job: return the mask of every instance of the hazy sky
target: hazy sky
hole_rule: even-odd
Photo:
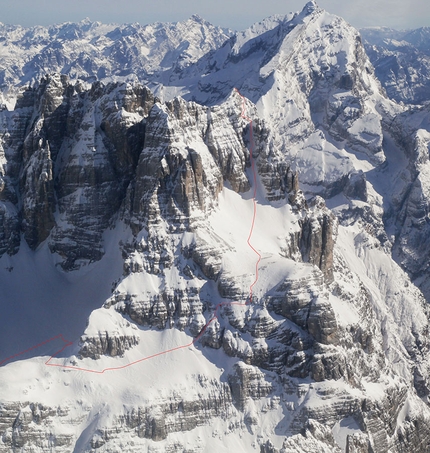
[[[46,25],[70,21],[79,21],[86,17],[106,23],[122,23],[137,22],[145,24],[157,21],[167,22],[183,20],[196,13],[214,24],[238,30],[243,29],[267,16],[277,13],[282,14],[302,9],[307,0],[151,0],[0,0],[0,22],[28,26],[39,24]],[[430,26],[430,11],[429,0],[319,0],[318,5],[330,12],[341,16],[356,27],[383,25],[395,28],[415,28],[423,26]]]

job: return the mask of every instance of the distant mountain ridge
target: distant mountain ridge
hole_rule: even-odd
[[[358,30],[309,1],[300,12],[267,18],[242,32],[233,33],[214,27],[196,16],[177,24],[106,26],[85,21],[30,32],[12,27],[3,55],[20,63],[3,67],[10,83],[45,72],[39,80],[11,93],[18,102],[0,110],[0,359],[59,335],[74,343],[51,360],[50,343],[0,367],[0,453],[142,453],[230,453],[427,453],[430,442],[430,106],[405,105],[390,99],[376,76]],[[414,35],[417,47],[426,40]],[[30,52],[21,50],[27,39]]]
[[[414,30],[405,30],[401,31],[382,27],[366,28],[360,31],[365,41],[365,48],[375,69],[375,73],[386,90],[389,97],[399,102],[401,101],[408,104],[421,104],[430,102],[430,27],[424,27]]]
[[[3,92],[13,91],[19,87],[38,82],[42,76],[54,72],[67,75],[72,79],[78,79],[91,83],[96,80],[113,81],[141,81],[164,69],[175,68],[179,70],[211,50],[220,46],[233,33],[229,30],[214,26],[195,15],[186,21],[174,23],[157,23],[143,26],[136,23],[123,25],[111,24],[104,24],[86,19],[78,23],[68,23],[47,27],[38,26],[29,28],[0,24],[0,87]]]
[[[173,23],[156,23],[147,25],[133,24],[104,24],[85,19],[77,23],[67,23],[46,27],[40,26],[25,28],[20,26],[0,24],[0,86],[0,90],[4,99],[13,103],[19,88],[39,81],[43,75],[53,72],[66,74],[71,78],[90,83],[96,80],[109,81],[137,81],[149,84],[158,82],[160,73],[167,71],[177,74],[209,52],[218,49],[230,38],[235,35],[234,31],[212,25],[197,15],[193,15],[189,20]],[[427,83],[430,64],[430,29],[425,27],[415,30],[397,30],[381,27],[375,27],[361,30],[371,62],[375,65],[377,76],[391,98],[406,103],[422,103],[429,100]],[[265,27],[271,21],[289,21],[288,16],[277,15],[251,27],[248,32],[255,33],[258,27]]]

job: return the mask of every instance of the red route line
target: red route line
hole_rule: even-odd
[[[242,106],[241,117],[248,121],[250,126],[250,146],[249,148],[251,164],[253,175],[253,180],[254,186],[252,202],[253,200],[253,214],[251,226],[247,241],[248,246],[251,248],[258,257],[258,259],[255,265],[255,278],[254,282],[250,286],[249,304],[252,302],[253,294],[253,287],[257,282],[259,277],[258,270],[259,264],[261,260],[261,255],[253,246],[250,241],[253,234],[254,229],[257,210],[256,196],[257,194],[257,181],[254,158],[253,157],[253,134],[252,119],[245,114],[246,101],[243,95],[242,96],[236,87],[235,90],[238,93],[242,100]]]
[[[112,371],[124,369],[141,362],[165,355],[175,351],[187,348],[191,346],[199,340],[212,322],[218,319],[217,313],[221,306],[232,305],[245,306],[251,304],[253,297],[253,288],[257,282],[259,277],[258,271],[258,267],[261,260],[261,255],[254,247],[251,243],[251,239],[253,234],[255,224],[257,209],[256,197],[257,193],[257,179],[254,160],[252,153],[253,151],[253,134],[252,119],[246,115],[246,101],[243,95],[235,88],[235,90],[241,98],[242,104],[241,117],[250,123],[250,145],[249,149],[253,178],[254,187],[253,194],[253,213],[251,225],[247,241],[248,245],[258,257],[255,266],[255,279],[249,289],[249,299],[246,303],[234,302],[221,302],[215,307],[214,314],[210,320],[205,324],[199,334],[188,344],[182,345],[147,356],[122,366],[114,367],[109,367],[102,370],[96,370],[73,366],[51,363],[51,360],[61,353],[65,349],[74,343],[66,340],[65,340],[62,334],[45,341],[26,350],[7,358],[0,362],[0,366],[4,363],[59,338],[64,342],[64,346],[50,357],[45,363],[46,366],[55,367],[80,371],[88,372],[96,374],[102,374],[108,371]]]
[[[122,366],[113,367],[109,367],[102,370],[96,370],[73,366],[58,364],[53,364],[49,362],[67,347],[73,343],[68,342],[63,348],[48,359],[45,363],[46,366],[57,367],[65,369],[71,369],[71,370],[88,372],[96,374],[103,374],[107,371],[114,371],[124,369],[141,362],[155,358],[164,355],[168,354],[175,351],[187,348],[191,346],[200,339],[205,332],[208,327],[217,317],[216,313],[221,306],[226,305],[237,305],[244,306],[248,305],[247,303],[243,304],[238,302],[222,302],[216,306],[213,317],[207,322],[198,335],[189,344],[182,345],[150,355],[129,363]]]
[[[4,363],[31,351],[42,346],[59,338],[65,343],[65,346],[59,351],[54,354],[58,354],[61,352],[67,347],[73,344],[73,342],[68,342],[70,341],[65,340],[62,334],[60,334],[50,339],[44,341],[23,351],[13,355],[5,359],[0,362],[0,366]]]

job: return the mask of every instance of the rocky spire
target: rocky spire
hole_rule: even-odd
[[[307,3],[306,4],[303,9],[302,12],[308,15],[312,14],[313,12],[320,9],[316,1],[314,0],[312,0]]]

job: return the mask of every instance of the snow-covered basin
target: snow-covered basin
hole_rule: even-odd
[[[23,240],[19,252],[13,256],[4,255],[0,260],[0,362],[11,356],[33,347],[60,334],[69,341],[75,341],[83,333],[91,311],[101,306],[110,295],[113,281],[122,275],[122,261],[118,244],[121,237],[126,233],[124,227],[119,225],[116,229],[107,231],[105,235],[105,255],[101,261],[83,266],[78,271],[64,272],[58,264],[58,256],[50,253],[48,246],[45,242],[36,252],[32,252]],[[36,348],[16,358],[22,359],[38,355],[53,353],[64,345],[61,339]]]

